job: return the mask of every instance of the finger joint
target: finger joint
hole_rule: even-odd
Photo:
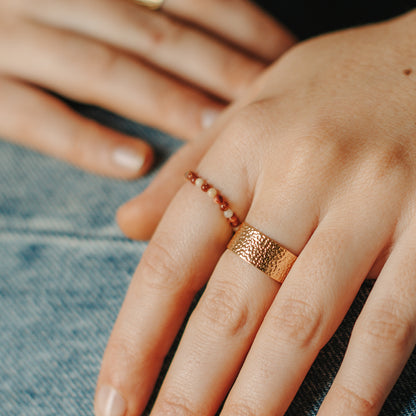
[[[170,244],[164,240],[163,243],[155,239],[144,253],[140,263],[140,268],[142,281],[148,289],[159,291],[168,291],[173,292],[180,291],[186,287],[188,280],[185,276],[184,266],[179,263],[179,256],[175,255],[173,249],[174,245]]]
[[[322,319],[322,314],[319,308],[313,306],[306,301],[294,298],[289,298],[277,304],[276,310],[271,313],[271,322],[275,336],[278,342],[296,346],[298,348],[302,349],[306,348],[319,338],[319,333],[318,329],[321,327]]]
[[[334,384],[331,389],[334,395],[334,402],[337,403],[337,408],[342,412],[343,410],[351,414],[358,416],[372,415],[378,406],[378,401],[364,396],[360,393],[358,393],[350,388],[344,385],[338,384]]]
[[[358,327],[363,340],[377,350],[384,349],[397,349],[401,351],[405,350],[413,340],[415,331],[414,325],[411,324],[410,321],[404,318],[405,314],[391,309],[382,308],[378,308],[373,310],[365,316],[362,317],[358,323]]]
[[[226,404],[221,414],[223,416],[259,416],[260,414],[250,406],[242,403],[229,403],[231,404]]]
[[[199,312],[203,319],[204,324],[210,331],[215,330],[223,335],[233,337],[241,333],[246,326],[249,319],[249,309],[246,303],[242,298],[237,287],[233,284],[224,282],[220,284],[216,283],[213,287],[208,288],[201,301]]]
[[[201,413],[193,409],[190,404],[183,397],[179,397],[175,395],[172,396],[160,398],[156,408],[155,407],[154,416],[196,416]]]

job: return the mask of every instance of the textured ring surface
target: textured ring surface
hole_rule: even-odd
[[[279,283],[283,283],[291,268],[297,258],[297,256],[292,253],[274,240],[268,237],[255,228],[244,222],[242,224],[229,243],[227,248],[241,257],[242,259],[251,264]]]
[[[142,6],[144,6],[152,10],[157,10],[161,8],[164,2],[164,0],[134,0],[136,3]]]

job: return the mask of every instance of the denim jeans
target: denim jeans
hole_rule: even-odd
[[[145,178],[130,183],[102,178],[82,172],[63,163],[11,144],[0,142],[0,412],[0,416],[70,416],[91,415],[95,383],[104,349],[133,272],[146,246],[145,242],[133,242],[123,236],[114,222],[114,213],[118,206],[144,189],[156,173],[157,168]],[[372,286],[372,282],[365,282],[344,322],[330,342],[322,350],[286,415],[315,415],[324,396],[341,362],[353,324]],[[177,141],[151,129],[138,125],[92,107],[80,107],[84,113],[122,131],[145,138],[157,148],[158,166],[181,144]],[[416,415],[416,353],[414,353],[384,407],[382,415]],[[165,370],[169,363],[169,356],[165,364]]]

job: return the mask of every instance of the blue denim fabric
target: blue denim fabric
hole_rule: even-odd
[[[94,389],[103,351],[132,274],[147,244],[140,242],[133,242],[123,237],[114,222],[114,212],[119,205],[145,188],[155,173],[134,183],[106,179],[87,174],[60,162],[13,145],[2,142],[0,149],[0,416],[14,416],[91,415]],[[353,323],[373,285],[366,281],[340,329],[320,354],[287,414],[291,415],[314,415],[341,362]],[[416,355],[415,352],[383,409],[382,415],[416,415]],[[147,138],[158,150],[160,164],[179,146],[178,142],[156,131],[140,126],[94,108],[82,107],[85,113],[125,132]]]

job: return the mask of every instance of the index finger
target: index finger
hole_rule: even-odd
[[[137,269],[111,336],[105,353],[97,387],[95,406],[97,416],[129,416],[138,415],[145,408],[164,360],[196,293],[205,284],[231,236],[231,228],[225,222],[224,215],[219,215],[218,206],[209,201],[207,194],[185,184],[176,195],[148,247]],[[237,190],[245,189],[243,175],[234,174],[232,181],[227,174],[232,172],[229,168],[222,179],[232,184],[227,188],[236,191],[227,193],[233,206],[239,207],[238,215],[243,216],[247,208],[246,192],[237,195]],[[217,177],[216,185],[221,189],[222,181]]]

